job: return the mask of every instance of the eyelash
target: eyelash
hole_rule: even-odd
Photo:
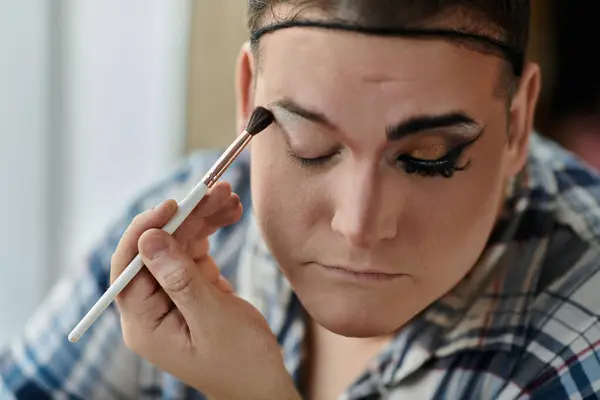
[[[417,174],[426,177],[435,177],[440,176],[446,178],[451,178],[457,172],[465,171],[470,165],[470,159],[462,166],[458,166],[458,162],[464,150],[475,142],[479,137],[481,133],[473,139],[465,143],[459,145],[450,150],[447,154],[440,158],[435,160],[425,160],[403,155],[396,157],[397,164],[402,166],[404,172],[408,174]],[[315,158],[302,158],[290,151],[290,155],[301,167],[308,168],[314,168],[322,166],[329,162],[338,152],[328,155]]]
[[[328,155],[314,158],[306,158],[300,157],[291,151],[289,151],[289,154],[295,162],[297,162],[301,167],[306,168],[313,168],[322,166],[329,162],[338,152],[333,153]]]
[[[462,166],[458,166],[458,162],[463,152],[467,146],[463,144],[452,149],[444,156],[435,160],[424,160],[415,158],[405,155],[401,155],[396,158],[398,164],[402,164],[405,173],[410,174],[417,174],[426,177],[435,177],[440,176],[446,178],[451,178],[457,172],[461,172],[468,168],[470,164],[470,159]]]

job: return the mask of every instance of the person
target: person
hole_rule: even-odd
[[[21,339],[0,355],[1,399],[301,399],[540,399],[597,398],[600,394],[600,327],[598,323],[600,275],[600,177],[574,156],[532,129],[541,78],[538,66],[525,60],[530,8],[528,0],[377,1],[365,0],[248,1],[251,38],[241,49],[236,78],[239,130],[243,128],[255,106],[269,107],[276,121],[253,139],[249,153],[238,159],[173,237],[159,229],[177,209],[175,201],[199,180],[219,154],[199,150],[168,178],[140,197],[94,250],[76,276],[66,276],[32,319]],[[139,250],[146,266],[77,344],[67,342],[69,332]]]

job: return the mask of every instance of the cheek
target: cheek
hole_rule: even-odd
[[[307,179],[306,173],[292,161],[286,153],[287,149],[284,141],[274,136],[265,135],[254,139],[251,145],[251,173],[252,193],[254,213],[267,243],[271,248],[275,257],[281,260],[280,253],[290,254],[291,249],[306,241],[312,235],[313,231],[320,222],[327,220],[328,208],[326,197],[319,179]]]
[[[420,187],[413,204],[413,215],[420,220],[414,220],[411,224],[415,231],[412,244],[417,251],[416,255],[424,268],[420,272],[424,284],[444,290],[457,282],[476,262],[484,248],[497,218],[497,214],[503,198],[504,182],[502,171],[501,154],[497,146],[493,152],[483,147],[473,155],[471,167],[468,171],[457,173],[454,177],[446,182],[430,183],[431,187]]]

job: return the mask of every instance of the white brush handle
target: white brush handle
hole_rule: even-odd
[[[138,253],[136,256],[95,304],[71,332],[68,337],[69,341],[73,342],[77,342],[103,312],[115,299],[119,294],[131,281],[141,269],[144,265],[141,257]],[[173,234],[204,197],[210,188],[202,182],[199,182],[179,204],[176,213],[162,229],[169,234]]]

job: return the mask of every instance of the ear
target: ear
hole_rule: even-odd
[[[526,162],[528,154],[529,141],[533,128],[535,112],[539,96],[541,84],[541,74],[539,66],[534,63],[527,63],[521,77],[517,91],[513,96],[510,106],[509,132],[510,134],[508,171],[510,176],[514,176],[520,172],[524,166]]]
[[[236,110],[237,132],[241,133],[246,126],[250,117],[250,113],[254,110],[254,90],[255,68],[255,61],[250,47],[250,43],[246,41],[240,50],[237,61],[236,70]]]

